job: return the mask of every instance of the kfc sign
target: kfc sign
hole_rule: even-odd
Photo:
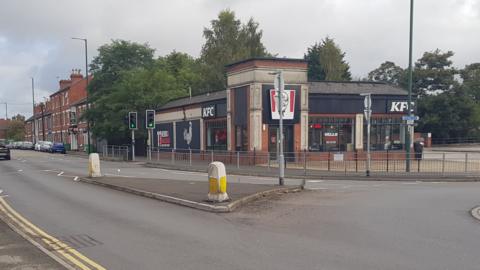
[[[391,113],[404,112],[408,112],[408,101],[390,101],[388,104],[387,112]],[[413,109],[415,105],[415,103],[413,102],[411,102],[411,109]]]
[[[202,118],[212,118],[216,117],[215,106],[215,104],[213,104],[208,106],[202,107]]]
[[[279,99],[278,96],[278,92],[274,89],[270,89],[270,107],[272,120],[276,120],[280,119],[279,106],[284,120],[290,120],[294,119],[295,103],[295,90],[282,90],[282,103],[280,107],[278,104]]]

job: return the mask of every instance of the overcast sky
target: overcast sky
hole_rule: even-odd
[[[123,39],[143,43],[147,42],[156,50],[156,55],[163,55],[175,50],[198,57],[203,43],[202,30],[209,25],[222,9],[230,8],[244,22],[251,17],[258,21],[263,32],[263,42],[269,51],[281,57],[301,58],[308,47],[327,36],[332,37],[346,54],[354,78],[366,77],[367,73],[388,59],[405,68],[408,62],[408,40],[409,0],[135,0],[84,0],[80,1],[60,0],[2,0],[0,11],[0,103],[7,101],[9,117],[18,113],[31,117],[31,77],[35,77],[36,101],[40,101],[58,89],[58,80],[68,78],[72,68],[84,69],[84,47],[81,41],[69,39],[73,37],[83,37],[89,40],[89,62],[97,53],[97,48],[113,39]],[[453,59],[455,67],[462,67],[469,63],[480,62],[480,0],[415,0],[414,42],[414,61],[424,52],[438,48],[444,51],[451,50],[455,52]],[[0,118],[4,116],[5,106],[0,104]]]

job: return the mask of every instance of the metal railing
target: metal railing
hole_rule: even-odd
[[[121,160],[125,160],[126,161],[131,159],[129,146],[106,145],[105,146],[104,144],[102,151],[102,157],[105,158]]]
[[[383,151],[379,152],[372,152],[371,169],[372,174],[427,174],[431,175],[466,174],[480,175],[480,153],[442,152],[424,152],[421,158],[416,158],[413,152],[410,157],[411,165],[410,172],[406,172],[406,155],[404,151]],[[276,153],[261,152],[253,151],[249,152],[233,151],[204,151],[184,149],[165,149],[153,148],[150,162],[168,165],[174,165],[179,168],[205,168],[211,161],[222,161],[228,168],[265,172],[273,171],[278,168]],[[365,174],[367,160],[366,153],[348,152],[305,152],[285,152],[285,162],[287,174],[302,175],[332,174],[355,175]]]

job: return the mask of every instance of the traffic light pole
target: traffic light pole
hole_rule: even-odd
[[[132,161],[135,161],[135,130],[132,129],[131,131],[132,147]]]
[[[148,154],[148,159],[151,160],[152,149],[151,144],[152,146],[151,140],[152,136],[151,132],[153,131],[150,129],[146,130],[148,131],[148,139],[147,143],[148,151],[147,156]]]

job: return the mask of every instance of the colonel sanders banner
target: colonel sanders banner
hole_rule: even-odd
[[[295,90],[282,90],[282,97],[280,110],[284,120],[290,120],[294,119],[295,103]],[[274,89],[270,89],[270,96],[271,112],[272,120],[276,120],[280,119],[278,104],[278,92]]]

